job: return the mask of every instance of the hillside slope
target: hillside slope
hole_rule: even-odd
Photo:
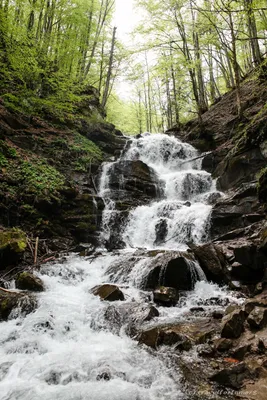
[[[28,240],[40,237],[39,252],[46,253],[48,248],[55,250],[67,248],[74,243],[83,241],[95,243],[97,239],[103,205],[102,199],[97,197],[96,186],[94,178],[102,162],[112,156],[125,145],[125,140],[120,132],[116,130],[114,126],[105,122],[101,115],[99,101],[96,91],[92,88],[83,99],[79,112],[72,120],[61,122],[52,118],[48,122],[39,116],[30,116],[7,109],[0,100],[0,256],[0,269],[5,268],[8,263],[8,255],[4,256],[6,245],[4,238],[6,233],[6,229],[21,229],[27,234]]]

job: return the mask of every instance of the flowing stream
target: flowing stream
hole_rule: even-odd
[[[189,242],[199,243],[207,240],[212,197],[219,195],[209,174],[201,169],[197,151],[191,146],[167,135],[151,135],[133,141],[121,160],[141,160],[154,170],[160,183],[159,197],[148,205],[140,206],[131,211],[125,224],[120,230],[126,248],[109,253],[102,249],[97,256],[83,258],[73,254],[64,261],[42,266],[38,274],[44,282],[46,291],[37,295],[39,305],[36,311],[24,317],[19,312],[7,321],[0,323],[0,400],[169,400],[190,399],[190,393],[184,393],[180,380],[179,372],[171,356],[172,351],[164,347],[156,353],[128,337],[123,328],[115,333],[105,316],[109,303],[101,300],[90,292],[93,286],[112,281],[120,285],[126,298],[124,303],[143,302],[147,294],[142,289],[142,284],[147,274],[147,256],[140,257],[131,270],[118,269],[111,279],[110,271],[114,265],[128,265],[137,248],[146,249],[185,250]],[[168,308],[158,307],[159,315],[152,323],[185,320],[189,309],[210,298],[229,299],[230,293],[216,285],[208,283],[200,267],[196,265],[191,267],[195,272],[195,289],[185,294],[177,306]],[[116,203],[112,198],[112,192],[109,186],[109,177],[113,163],[106,163],[103,168],[100,184],[100,192],[105,202],[102,238],[107,239],[110,234],[110,218],[116,212]],[[157,243],[157,230],[161,224],[164,231]],[[115,307],[123,302],[112,302]]]

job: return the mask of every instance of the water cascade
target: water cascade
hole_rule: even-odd
[[[109,253],[100,248],[99,253],[87,258],[82,258],[72,254],[64,261],[44,265],[37,274],[45,283],[45,292],[38,294],[38,309],[25,317],[19,312],[0,324],[0,400],[180,400],[190,399],[190,394],[185,393],[180,382],[180,375],[169,352],[163,350],[156,352],[150,351],[128,336],[123,326],[117,329],[106,316],[111,308],[116,314],[116,307],[148,304],[150,293],[147,288],[151,266],[159,265],[153,276],[161,285],[167,270],[161,261],[167,259],[169,254],[177,260],[190,242],[197,243],[207,240],[212,197],[219,195],[209,174],[201,169],[197,151],[191,146],[167,135],[152,135],[134,140],[119,160],[104,165],[100,182],[100,193],[105,203],[101,241],[108,241],[118,217],[125,217],[120,227],[121,249]],[[200,300],[207,311],[211,306],[207,300],[214,297],[224,300],[230,296],[227,291],[205,281],[205,276],[197,263],[189,257],[185,262],[193,283],[192,290],[185,293],[175,307],[166,308],[159,305],[159,316],[153,319],[153,324],[185,320],[190,308],[198,305]],[[154,179],[147,185],[146,204],[142,205],[141,195],[138,191],[136,205],[122,211],[117,207],[122,205],[122,196],[126,189],[139,190],[137,181],[135,186],[126,182],[123,170],[115,190],[112,189],[112,175],[119,163],[130,168],[132,162],[139,168],[143,169],[145,178],[149,175]],[[111,282],[116,283],[124,293],[125,301],[106,302],[91,293],[93,286]]]

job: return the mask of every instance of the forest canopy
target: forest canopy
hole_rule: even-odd
[[[144,131],[162,131],[196,116],[201,120],[201,115],[229,89],[237,88],[237,115],[242,116],[242,106],[240,98],[240,84],[250,71],[262,63],[267,54],[267,9],[265,0],[141,0],[135,0],[135,5],[143,16],[135,30],[131,47],[126,49],[118,40],[113,20],[116,0],[0,0],[0,94],[6,105],[16,111],[56,113],[63,116],[74,111],[73,105],[89,84],[99,90],[102,107],[107,111],[109,120],[127,133],[138,133]],[[116,93],[116,81],[119,77],[129,83],[133,94],[127,99],[120,99]]]

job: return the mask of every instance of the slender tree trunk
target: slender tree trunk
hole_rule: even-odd
[[[248,27],[250,42],[252,53],[254,65],[257,65],[261,63],[262,59],[258,39],[257,40],[258,35],[256,22],[255,17],[253,10],[253,7],[252,0],[245,0],[244,3],[245,3],[245,7],[247,14]]]
[[[115,28],[114,26],[113,31],[111,46],[109,61],[108,72],[103,95],[101,104],[103,108],[105,108],[107,103],[109,90],[112,72],[113,62],[115,45],[116,35],[116,26]]]

